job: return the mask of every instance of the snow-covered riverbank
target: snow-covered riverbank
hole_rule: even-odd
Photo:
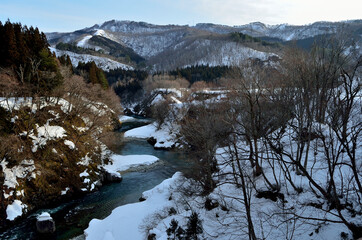
[[[151,124],[141,127],[130,130],[125,132],[124,137],[130,139],[134,138],[145,139],[153,138],[155,141],[154,147],[156,148],[163,149],[169,149],[174,147],[175,145],[175,139],[176,137],[174,133],[170,133],[170,129],[166,126],[162,128],[158,129],[157,128],[155,123],[151,123]]]

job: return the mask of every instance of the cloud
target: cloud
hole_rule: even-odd
[[[361,15],[362,3],[360,0],[345,0],[341,1],[319,0],[294,0],[289,8],[286,16],[284,16],[286,20],[290,23],[298,24],[302,24],[311,23],[317,21],[338,21],[352,19],[361,19]]]
[[[263,21],[269,23],[273,23],[278,21],[280,16],[287,14],[287,9],[289,5],[289,1],[283,0],[209,0],[199,0],[195,1],[189,0],[180,0],[178,4],[181,7],[185,9],[192,9],[194,16],[210,19],[214,22],[230,25],[238,25],[256,21]]]
[[[160,0],[154,0],[159,3],[162,2],[166,5],[166,2],[176,5],[180,10],[192,13],[194,20],[204,19],[216,23],[231,25],[238,25],[258,21],[271,24],[283,23],[298,24],[304,24],[322,20],[331,21],[337,21],[349,19],[356,19],[361,18],[362,1],[358,0],[344,0],[342,4],[340,1],[320,0],[176,0],[172,1]]]
[[[105,0],[101,2],[94,0],[68,0],[60,1],[38,0],[0,0],[0,20],[5,21],[8,17],[13,21],[20,21],[24,24],[38,26],[44,31],[72,31],[106,21],[111,19],[144,21],[159,24],[194,24],[202,22],[230,25],[239,25],[257,21],[269,24],[287,23],[292,24],[305,24],[323,20],[330,21],[336,21],[361,18],[362,0],[343,0],[343,2],[326,0],[136,0]]]

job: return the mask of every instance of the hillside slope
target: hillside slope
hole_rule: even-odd
[[[287,43],[294,40],[303,47],[310,47],[314,40],[322,35],[333,34],[339,29],[343,29],[351,40],[355,40],[359,46],[362,45],[362,20],[356,20],[345,22],[319,22],[302,26],[294,26],[286,24],[274,25],[268,25],[258,22],[237,26],[229,26],[206,23],[201,23],[194,26],[162,25],[155,25],[143,22],[123,21],[113,20],[97,25],[70,33],[48,33],[47,38],[54,47],[57,43],[67,43],[86,48],[90,48],[110,53],[111,48],[113,53],[117,49],[124,52],[127,48],[129,58],[135,63],[139,63],[139,57],[146,59],[146,63],[152,70],[168,70],[195,64],[224,65],[239,65],[241,61],[250,58],[257,58],[279,52],[279,47],[271,45],[267,47],[260,43],[248,44],[249,40],[235,44],[230,34],[236,32],[263,39],[270,42]],[[256,53],[255,50],[264,52],[264,54]],[[103,40],[97,39],[94,37],[102,37]]]

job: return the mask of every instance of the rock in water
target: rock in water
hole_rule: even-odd
[[[122,178],[120,173],[116,172],[106,172],[105,174],[105,178],[106,182],[111,182],[109,183],[118,182],[122,181]]]
[[[42,213],[42,214],[37,217],[36,228],[37,226],[37,231],[40,233],[51,233],[55,232],[56,229],[54,220],[52,218],[49,213],[45,212]]]
[[[155,137],[151,137],[147,139],[147,142],[153,146],[157,143],[157,139],[153,138]]]

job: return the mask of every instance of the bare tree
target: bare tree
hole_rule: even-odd
[[[318,209],[325,213],[325,217],[310,218],[299,213],[297,218],[319,221],[327,221],[343,223],[350,229],[356,239],[361,237],[361,225],[348,218],[349,214],[358,214],[353,207],[357,202],[361,204],[360,156],[356,154],[361,135],[361,99],[357,96],[361,95],[361,56],[354,57],[346,52],[344,41],[340,42],[333,38],[327,45],[316,47],[310,54],[296,51],[284,57],[287,61],[286,76],[290,84],[288,88],[293,93],[294,107],[294,118],[288,122],[288,127],[296,133],[279,131],[280,136],[276,138],[269,138],[269,145],[273,151],[273,155],[281,165],[285,175],[290,179],[290,173],[289,166],[296,167],[297,171],[308,181],[311,191],[315,194],[316,198],[321,197],[327,202],[328,207],[319,206]],[[285,135],[290,134],[291,143],[282,142],[281,137]],[[320,178],[321,174],[326,177],[323,182]],[[344,173],[351,170],[352,175]],[[293,189],[299,189],[293,185]],[[318,158],[319,153],[323,156]]]
[[[227,108],[219,103],[212,103],[201,105],[190,103],[187,107],[187,113],[180,123],[181,126],[180,131],[180,142],[190,154],[191,158],[193,159],[194,171],[192,171],[191,177],[200,182],[204,189],[204,193],[208,193],[212,191],[216,185],[213,179],[213,175],[217,170],[215,156],[216,148],[224,143],[229,131],[229,127],[223,122],[222,118]]]

